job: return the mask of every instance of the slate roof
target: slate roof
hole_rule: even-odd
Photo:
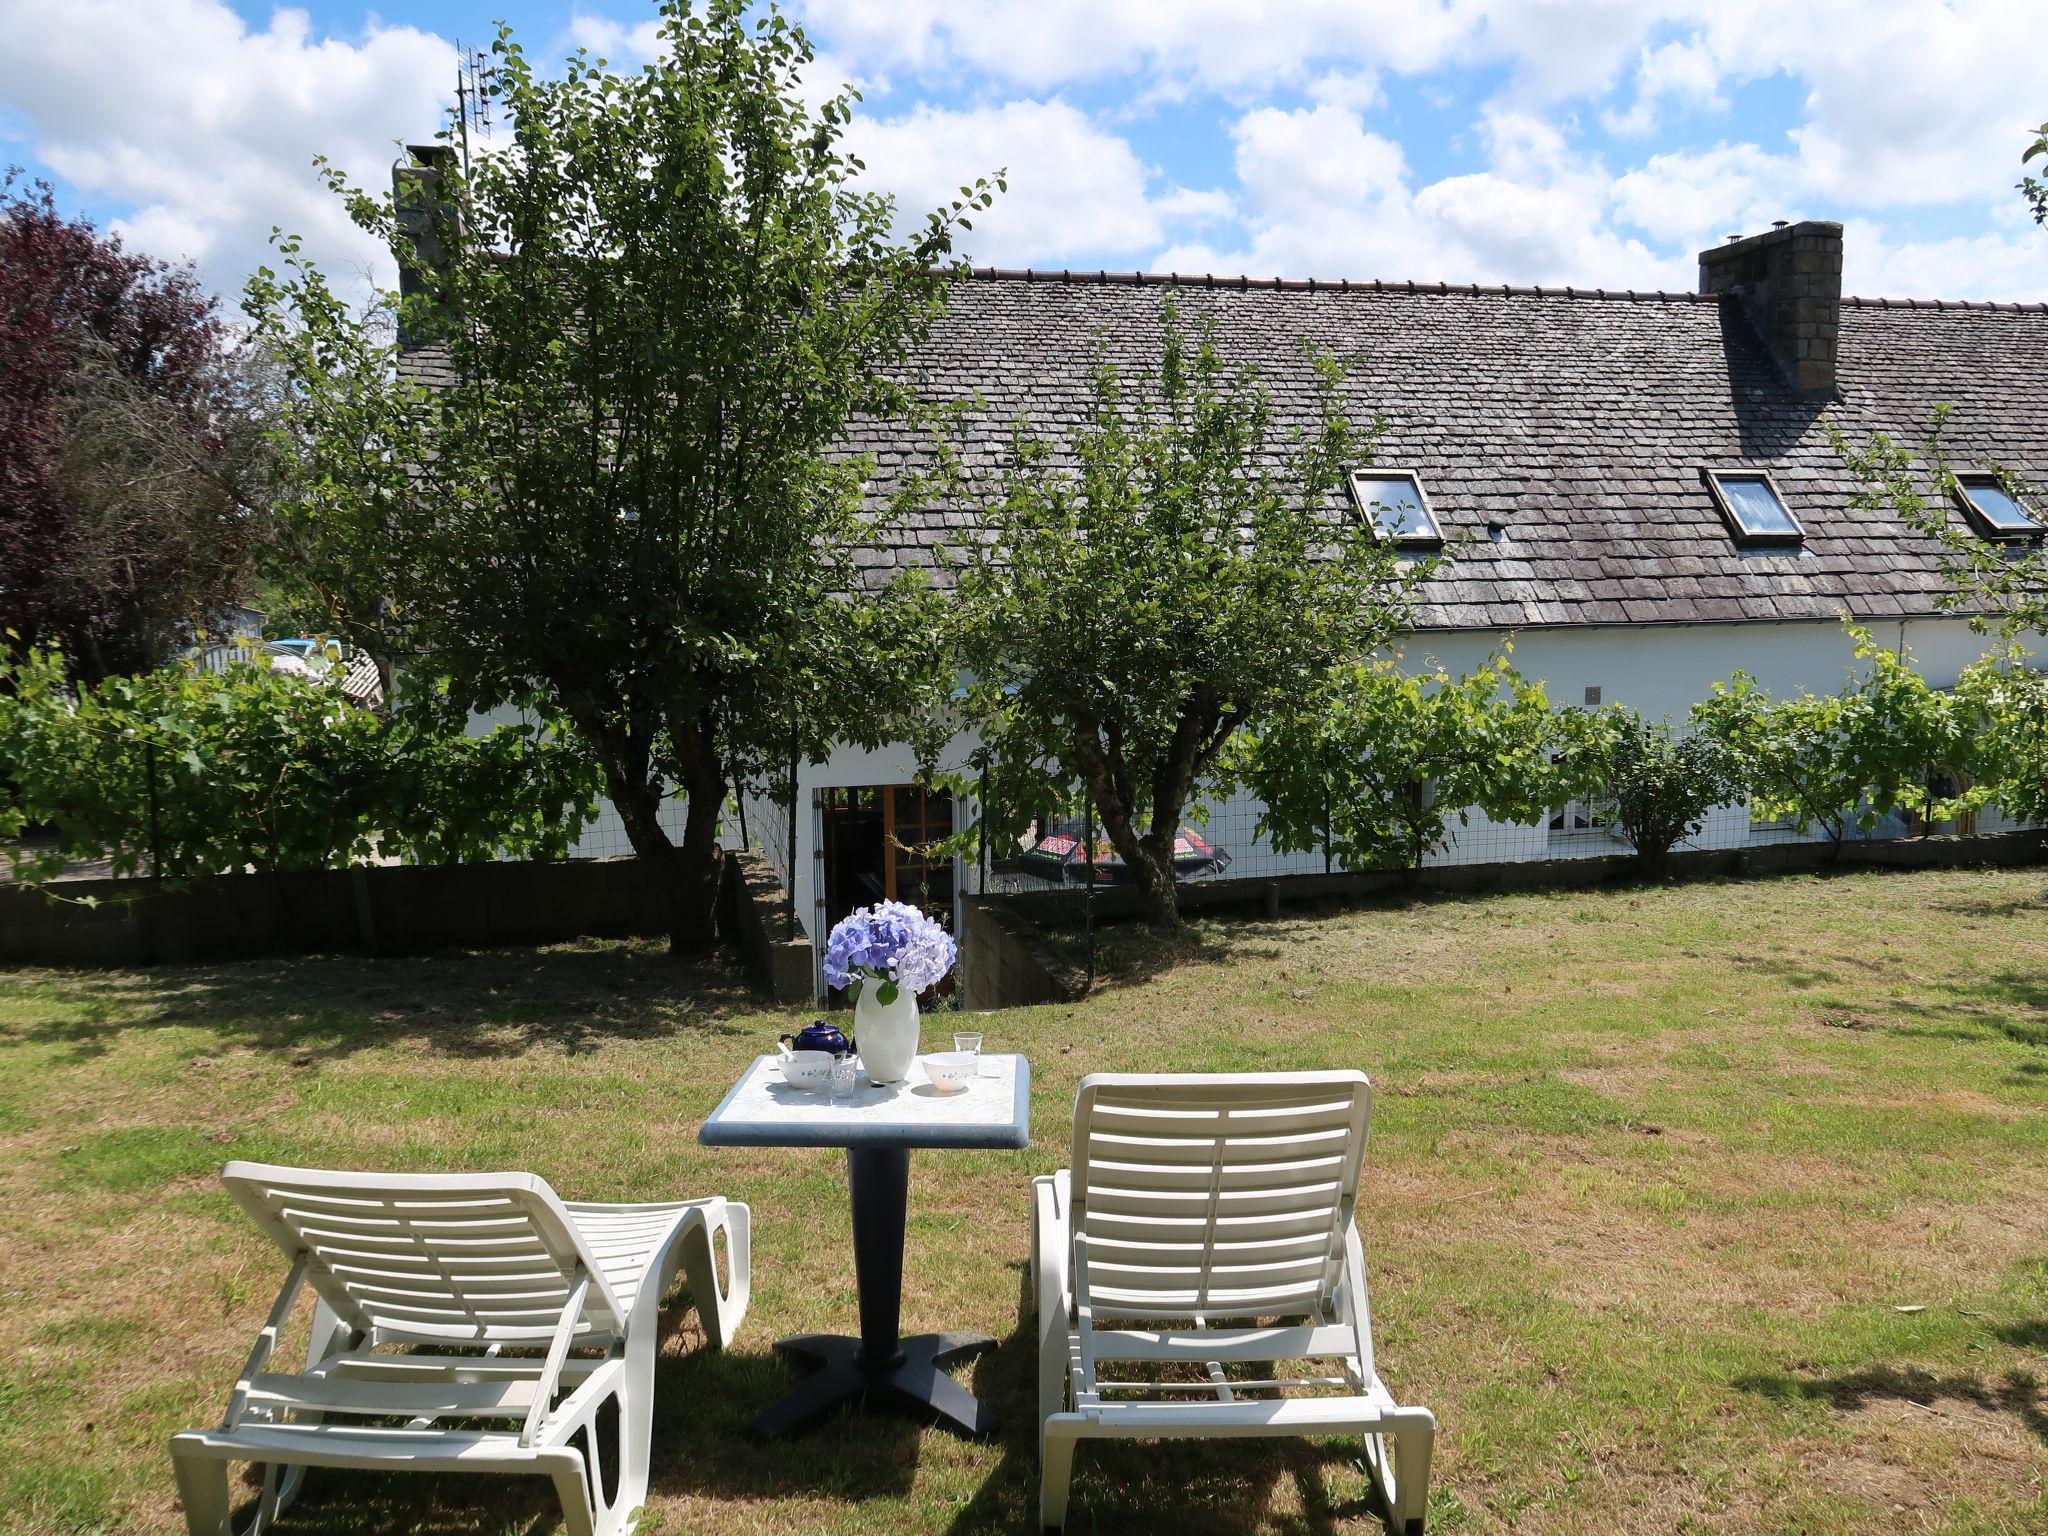
[[[1854,442],[1876,429],[1916,442],[1937,402],[1955,407],[1948,438],[1957,467],[2008,467],[2033,483],[2048,481],[2048,307],[1844,299],[1836,401],[1815,403],[1793,391],[1731,300],[1681,294],[978,271],[963,277],[913,368],[928,398],[978,401],[964,425],[968,466],[994,468],[1020,419],[1050,437],[1085,418],[1095,338],[1119,361],[1140,366],[1157,360],[1161,301],[1169,288],[1185,319],[1214,316],[1226,355],[1258,366],[1283,418],[1307,420],[1313,380],[1300,346],[1309,340],[1351,361],[1348,398],[1355,420],[1384,419],[1375,462],[1418,471],[1453,550],[1423,591],[1421,629],[1836,619],[1841,609],[1872,619],[1935,613],[1942,589],[1940,549],[1887,514],[1853,508],[1854,481],[1827,437],[1830,420]],[[1800,551],[1744,551],[1735,547],[1700,473],[1705,465],[1766,467],[1807,533]],[[962,513],[930,510],[878,529],[859,559],[870,581],[930,560],[934,545],[966,536]],[[897,423],[867,420],[850,431],[847,449],[876,456],[870,503],[879,508],[920,447]],[[412,369],[432,378],[434,360],[416,356]]]

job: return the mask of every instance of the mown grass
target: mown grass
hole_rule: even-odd
[[[713,1357],[686,1327],[662,1367],[650,1529],[674,1532],[996,1532],[1030,1528],[1035,1484],[1030,1338],[1018,1320],[1030,1174],[1057,1166],[1075,1083],[1089,1069],[1364,1066],[1379,1088],[1365,1210],[1383,1374],[1441,1418],[1433,1528],[1444,1532],[2041,1532],[2048,1510],[2048,875],[2023,871],[1878,875],[1421,903],[1264,922],[1202,924],[1177,955],[1114,933],[1108,982],[1086,1003],[988,1017],[990,1048],[1028,1052],[1037,1078],[1030,1152],[922,1154],[914,1167],[905,1328],[978,1327],[1004,1340],[970,1378],[1006,1415],[1000,1441],[976,1446],[890,1418],[845,1418],[788,1447],[751,1445],[743,1427],[790,1379],[768,1344],[785,1332],[855,1329],[842,1165],[833,1152],[705,1150],[693,1132],[747,1058],[792,1024],[739,989],[634,945],[371,962],[330,957],[144,973],[0,972],[0,1531],[34,1533],[180,1530],[163,1441],[176,1429],[213,1421],[284,1267],[211,1182],[234,1155],[341,1165],[534,1168],[574,1199],[726,1192],[756,1209],[755,1304],[738,1349]],[[1352,1447],[1244,1443],[1083,1451],[1074,1530],[1285,1533],[1376,1530]],[[290,1523],[307,1532],[550,1530],[539,1486],[318,1475]]]

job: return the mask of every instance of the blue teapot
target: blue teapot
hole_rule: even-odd
[[[779,1041],[795,1051],[823,1051],[835,1057],[850,1054],[854,1046],[839,1029],[821,1019],[804,1028],[798,1035],[782,1035]]]

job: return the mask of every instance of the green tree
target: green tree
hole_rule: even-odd
[[[1349,869],[1418,869],[1426,856],[1446,845],[1453,820],[1462,826],[1475,806],[1495,821],[1530,822],[1574,791],[1557,758],[1578,762],[1565,721],[1584,712],[1553,710],[1541,683],[1522,679],[1503,654],[1468,675],[1404,671],[1394,658],[1344,662],[1330,669],[1299,707],[1281,712],[1262,729],[1248,732],[1233,752],[1233,772],[1265,802],[1260,827],[1283,852],[1305,852],[1327,846],[1336,864]]]
[[[1879,432],[1858,446],[1834,431],[1835,446],[1859,481],[1851,503],[1863,509],[1892,514],[1945,547],[1944,570],[1953,588],[1938,599],[1944,608],[1968,610],[1974,628],[2010,639],[2020,634],[2048,632],[2048,548],[2040,541],[1986,540],[1957,516],[1963,493],[1944,440],[1953,409],[1944,403],[1936,408],[1919,444],[1910,446]],[[2004,492],[2039,519],[2048,516],[2048,500],[2011,471],[1996,472]]]
[[[2031,209],[2037,224],[2048,224],[2048,181],[2029,173],[2024,175],[2018,187]],[[2044,123],[2035,131],[2037,136],[2023,153],[2022,164],[2027,166],[2037,159],[2048,159],[2048,123]]]
[[[1098,360],[1088,418],[1060,440],[1021,425],[1006,467],[979,498],[985,541],[949,552],[958,567],[954,628],[965,676],[964,717],[979,731],[999,807],[1016,820],[1027,808],[1057,804],[1076,783],[1091,795],[1105,836],[1129,869],[1150,921],[1169,930],[1178,924],[1172,849],[1177,828],[1232,737],[1307,691],[1339,660],[1371,652],[1404,622],[1420,563],[1404,563],[1342,501],[1345,472],[1369,459],[1369,445],[1342,411],[1342,367],[1325,353],[1308,352],[1309,425],[1284,430],[1259,374],[1225,361],[1208,322],[1192,329],[1165,303],[1159,365],[1128,373]]]
[[[330,588],[337,629],[370,645],[384,629],[472,706],[536,696],[588,746],[637,854],[670,873],[672,947],[689,952],[710,943],[720,810],[736,772],[891,734],[887,716],[932,649],[883,656],[879,643],[915,630],[899,617],[876,619],[877,593],[850,600],[866,464],[834,453],[858,413],[911,414],[901,365],[942,305],[953,234],[994,192],[979,182],[899,238],[893,200],[857,187],[860,164],[842,144],[853,97],[806,106],[798,81],[814,54],[802,31],[772,9],[758,15],[739,0],[664,5],[656,58],[638,73],[617,74],[578,51],[555,79],[536,72],[507,30],[495,41],[492,91],[511,130],[504,147],[462,169],[451,154],[417,176],[408,206],[337,187],[359,225],[395,246],[414,287],[397,314],[403,337],[438,349],[448,383],[431,391],[394,380],[392,341],[369,333],[290,243],[249,291],[251,315],[292,376],[286,410],[298,496],[288,522],[309,580]],[[671,785],[687,798],[680,847],[658,819]]]
[[[1802,832],[1818,826],[1827,836],[1837,856],[1850,829],[1872,830],[1887,816],[1901,812],[1939,821],[1976,808],[1990,796],[1991,786],[1983,782],[1981,720],[1970,696],[1932,688],[1905,652],[1882,647],[1864,627],[1848,625],[1860,671],[1836,693],[1774,700],[1745,673],[1715,685],[1709,698],[1694,706],[1692,723],[1727,748],[1737,780],[1750,794],[1752,814],[1767,819],[1788,819]]]
[[[1702,731],[1677,732],[1667,722],[1652,722],[1623,706],[1613,706],[1594,717],[1596,775],[1601,799],[1634,848],[1642,871],[1653,876],[1662,870],[1672,848],[1698,831],[1714,807],[1726,803],[1738,793],[1729,752],[1719,739]]]
[[[1954,691],[1967,723],[1975,732],[1975,771],[1983,798],[1996,803],[2008,816],[2021,821],[2048,822],[2048,673],[2035,668],[2025,653],[2015,646],[1979,658],[1962,672]]]
[[[117,875],[148,873],[179,877],[341,867],[380,855],[417,863],[562,856],[590,815],[598,787],[594,770],[574,741],[521,726],[472,735],[443,692],[407,679],[393,708],[384,715],[345,702],[330,678],[278,673],[248,662],[214,673],[189,662],[73,686],[57,654],[32,648],[19,663],[0,662],[0,833],[33,824],[48,831],[49,841],[8,850],[19,878],[44,880],[75,860],[106,858]]]

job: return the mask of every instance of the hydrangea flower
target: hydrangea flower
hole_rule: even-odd
[[[918,995],[943,980],[957,958],[957,944],[944,928],[910,905],[886,901],[853,912],[831,930],[824,959],[824,974],[829,985],[838,989],[869,980],[894,984]]]

